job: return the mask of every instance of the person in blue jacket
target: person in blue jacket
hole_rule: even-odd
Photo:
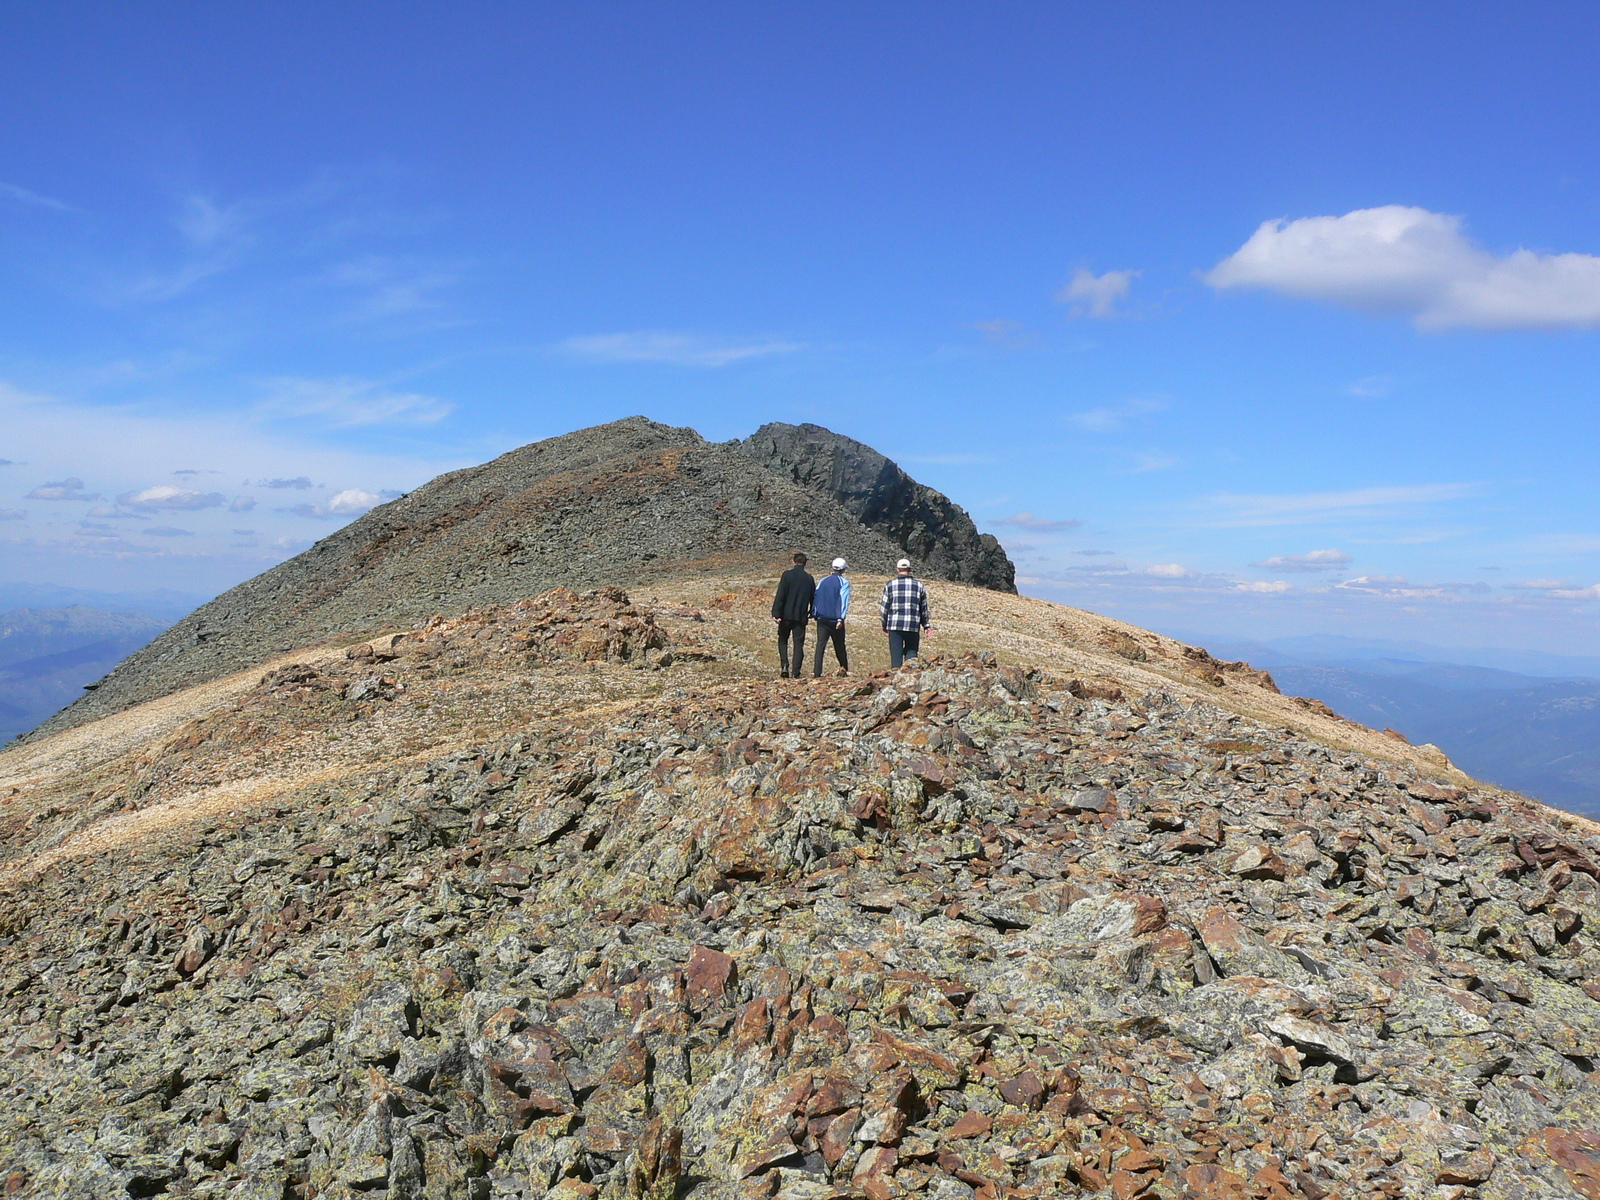
[[[841,676],[848,674],[848,658],[846,644],[845,623],[850,603],[850,584],[846,576],[848,567],[845,558],[835,558],[832,563],[832,573],[818,583],[813,601],[813,614],[817,627],[813,677],[822,677],[826,647],[832,641]]]

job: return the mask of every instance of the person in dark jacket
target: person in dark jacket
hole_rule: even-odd
[[[816,588],[815,579],[804,569],[808,558],[802,552],[793,555],[794,566],[781,576],[770,613],[778,625],[778,646],[782,678],[798,678],[802,675],[807,625],[811,619],[813,600]],[[792,657],[789,651],[792,637]]]
[[[833,645],[841,676],[848,674],[848,659],[845,636],[845,624],[850,602],[850,584],[846,576],[847,562],[842,558],[835,558],[832,563],[832,573],[823,579],[817,587],[813,602],[813,612],[817,627],[817,637],[813,675],[821,678],[826,650],[830,640]]]

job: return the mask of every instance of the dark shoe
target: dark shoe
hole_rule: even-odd
[[[784,671],[780,673],[780,679],[787,679],[791,677],[787,671]]]

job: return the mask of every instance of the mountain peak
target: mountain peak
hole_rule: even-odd
[[[506,603],[558,586],[629,585],[682,574],[767,572],[801,549],[820,563],[840,554],[861,570],[887,571],[904,554],[928,577],[980,581],[1012,591],[1010,565],[995,539],[978,535],[966,513],[862,444],[808,425],[803,446],[780,432],[801,427],[769,426],[747,444],[710,443],[694,430],[633,416],[519,447],[479,466],[447,473],[368,513],[302,553],[205,604],[114,669],[95,690],[39,727],[38,737],[213,678],[331,636],[412,625],[437,613]],[[836,491],[815,486],[807,467],[820,448],[846,486]],[[861,463],[876,471],[882,487],[861,485]],[[751,442],[771,447],[783,460],[753,452]]]

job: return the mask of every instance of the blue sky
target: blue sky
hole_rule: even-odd
[[[281,561],[386,496],[527,441],[636,412],[733,438],[768,420],[815,421],[870,442],[961,502],[1014,553],[1027,590],[1160,627],[1248,637],[1320,632],[1600,654],[1600,503],[1594,484],[1600,256],[1600,145],[1593,137],[1600,10],[1580,5],[771,5],[62,5],[0,10],[0,573],[0,581],[212,593]]]

